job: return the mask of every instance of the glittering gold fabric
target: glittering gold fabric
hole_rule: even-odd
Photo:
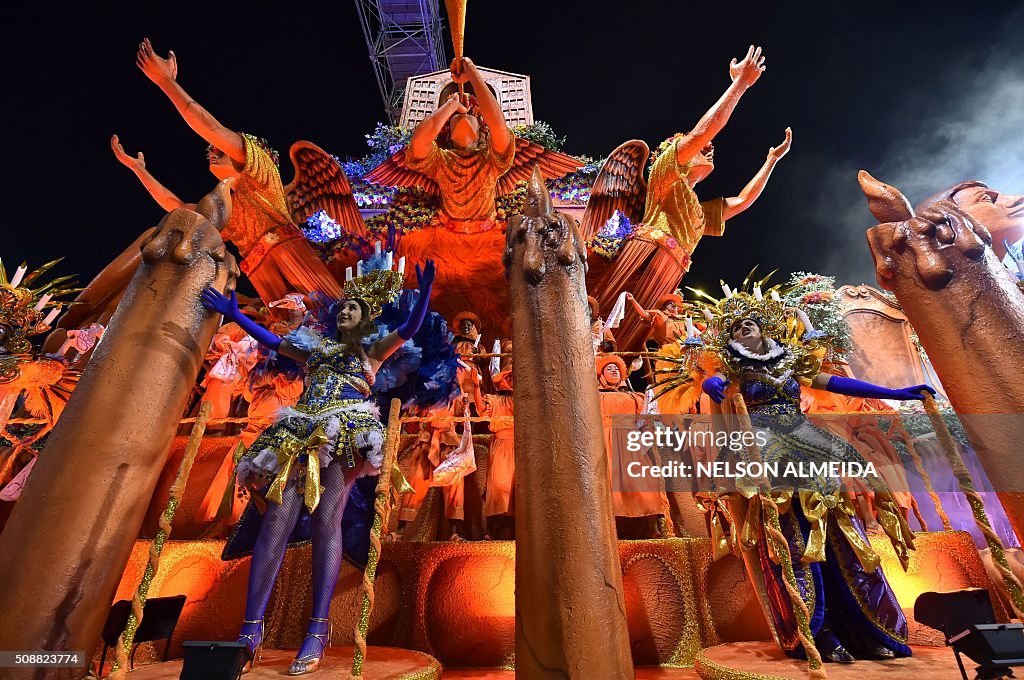
[[[437,182],[441,191],[441,210],[450,222],[493,220],[496,215],[497,180],[513,166],[516,144],[514,136],[506,151],[500,154],[494,152],[489,144],[481,149],[466,152],[458,150],[441,148],[436,143],[432,144],[430,153],[424,158],[418,159],[413,156],[409,146],[406,151],[406,162],[411,169],[418,171]]]
[[[267,153],[248,135],[243,135],[246,157],[245,165],[233,188],[231,217],[222,231],[222,237],[233,242],[238,248],[242,256],[246,257],[261,238],[277,230],[287,230],[292,221],[287,205],[285,193],[278,168]]]
[[[723,236],[725,227],[723,218],[724,200],[719,198],[702,204],[687,181],[688,165],[679,165],[676,153],[676,144],[671,144],[655,159],[650,172],[644,217],[635,237],[664,245],[689,267],[689,259],[702,236]]]

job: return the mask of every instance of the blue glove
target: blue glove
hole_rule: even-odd
[[[220,313],[227,319],[236,323],[259,343],[272,350],[278,350],[281,343],[281,338],[250,319],[239,311],[235,290],[231,292],[230,299],[224,296],[211,286],[201,292],[201,302],[206,309]]]
[[[831,376],[825,389],[831,392],[854,397],[901,400],[923,400],[925,391],[935,397],[936,392],[930,385],[920,385],[899,389],[891,389],[854,379],[841,376]]]
[[[435,273],[435,265],[433,260],[428,259],[422,271],[418,264],[416,268],[419,296],[413,308],[408,317],[396,330],[399,336],[404,340],[408,340],[416,334],[425,318],[429,307],[429,300]]]
[[[708,395],[714,402],[720,404],[724,401],[726,388],[731,382],[716,375],[705,379],[702,384],[702,391]]]

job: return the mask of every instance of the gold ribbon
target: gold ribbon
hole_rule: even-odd
[[[735,544],[734,534],[728,532],[736,525],[732,513],[723,496],[714,492],[702,492],[695,494],[695,499],[698,509],[708,516],[713,553],[713,562],[732,552]]]
[[[909,550],[915,549],[914,540],[914,535],[902,513],[893,499],[889,492],[876,490],[874,500],[875,509],[878,520],[894,548],[902,567],[906,572],[909,562]]]
[[[802,560],[806,563],[824,561],[827,528],[829,515],[834,518],[838,527],[866,571],[873,571],[878,567],[880,560],[866,539],[854,526],[853,521],[856,511],[848,495],[835,492],[825,495],[817,491],[801,490],[798,495],[804,515],[810,524],[810,531]]]
[[[763,499],[762,492],[750,489],[741,492],[743,496],[747,498],[747,506],[740,538],[741,547],[748,550],[753,549],[761,536],[763,527],[768,521],[764,514]],[[779,517],[783,516],[790,508],[793,495],[793,490],[773,490],[770,495],[777,507]],[[779,565],[780,561],[778,547],[772,539],[766,541],[769,556],[772,561]]]
[[[319,448],[329,443],[322,426],[318,426],[305,442],[289,440],[281,445],[276,456],[280,467],[278,474],[271,484],[265,498],[280,505],[283,501],[283,494],[292,468],[300,455],[307,454],[304,502],[309,512],[313,512],[319,503],[323,489],[320,483],[320,470],[318,454]]]
[[[415,490],[408,481],[397,462],[393,464],[391,474],[391,480],[392,488],[399,494],[414,494]]]

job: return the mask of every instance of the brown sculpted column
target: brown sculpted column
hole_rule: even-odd
[[[1000,499],[1018,536],[1024,539],[1024,477],[1021,473],[1020,453],[1024,436],[1024,384],[1019,375],[1024,362],[1024,295],[993,252],[987,226],[942,194],[919,208],[916,216],[902,193],[861,171],[859,179],[873,215],[883,223],[866,231],[880,286],[894,293],[917,333],[995,489],[1000,492]]]
[[[606,455],[604,448],[585,287],[586,253],[575,219],[552,210],[549,196],[539,172],[533,173],[523,214],[510,219],[504,260],[512,296],[513,376],[515,395],[516,635],[516,677],[533,680],[560,679],[633,678]]]
[[[237,270],[218,232],[230,214],[229,179],[202,200],[195,211],[182,208],[170,212],[142,248],[142,261],[49,441],[0,539],[0,611],[0,639],[5,650],[85,651],[87,660],[94,649],[187,400],[219,320],[199,304],[199,293],[206,287],[233,288]],[[4,678],[81,678],[83,669],[4,669]]]

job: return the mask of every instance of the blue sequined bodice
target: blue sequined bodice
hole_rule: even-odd
[[[330,407],[341,402],[367,399],[371,392],[363,360],[360,356],[345,350],[344,344],[325,338],[310,354],[306,363],[308,374],[307,386],[299,400],[299,404],[317,409]]]
[[[766,380],[756,378],[743,382],[741,389],[743,397],[749,407],[756,407],[781,404],[799,404],[801,393],[800,385],[796,379],[789,377],[777,386]]]

